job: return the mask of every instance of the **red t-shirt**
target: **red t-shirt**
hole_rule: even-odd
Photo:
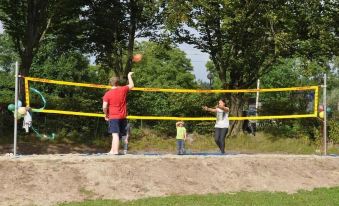
[[[118,87],[107,91],[103,97],[103,101],[108,103],[108,118],[111,119],[125,119],[127,115],[126,100],[127,94],[129,90],[129,87],[127,86],[121,86],[123,87]]]

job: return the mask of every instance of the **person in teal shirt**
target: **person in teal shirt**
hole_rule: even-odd
[[[185,141],[187,136],[186,132],[186,128],[184,126],[184,122],[182,121],[178,121],[180,122],[176,122],[177,136],[176,135],[177,149],[177,154],[179,155],[183,155],[185,152],[185,148],[184,141]]]

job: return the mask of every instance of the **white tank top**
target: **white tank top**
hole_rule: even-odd
[[[228,128],[229,126],[228,112],[226,112],[218,108],[216,108],[217,111],[216,116],[217,120],[216,121],[215,128]]]

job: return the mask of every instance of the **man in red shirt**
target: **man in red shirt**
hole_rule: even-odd
[[[119,148],[119,138],[125,135],[126,131],[127,119],[126,120],[127,112],[126,99],[128,91],[134,87],[134,83],[131,76],[134,72],[128,72],[128,85],[124,86],[119,86],[119,77],[112,77],[110,80],[110,84],[113,88],[107,91],[103,97],[103,111],[105,115],[105,120],[109,122],[108,132],[112,134],[112,145],[109,154],[117,155]]]

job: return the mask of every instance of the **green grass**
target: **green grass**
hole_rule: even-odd
[[[221,206],[225,205],[236,206],[278,206],[282,205],[301,206],[317,206],[322,205],[326,206],[339,205],[339,186],[334,188],[322,188],[311,191],[300,191],[294,194],[261,192],[240,192],[232,194],[202,195],[178,196],[174,196],[142,199],[124,202],[115,200],[95,200],[78,203],[66,203],[59,206],[133,206],[197,206]]]
[[[227,150],[233,150],[242,152],[247,153],[269,153],[292,154],[316,154],[318,147],[307,139],[299,138],[288,138],[278,137],[263,133],[259,133],[255,136],[247,135],[240,135],[237,137],[228,139],[226,143]]]
[[[307,138],[288,138],[279,136],[275,136],[270,134],[260,132],[255,136],[243,134],[234,137],[226,138],[226,151],[234,151],[244,153],[268,153],[291,154],[320,154],[321,148]],[[169,138],[147,129],[142,131],[142,132],[137,139],[131,139],[129,146],[131,151],[146,151],[169,152],[175,153],[176,148],[175,137]],[[201,135],[194,133],[192,135],[192,141],[186,141],[186,149],[194,152],[209,151],[218,151],[217,147],[214,141],[214,135],[213,133],[206,135]],[[333,145],[328,148],[328,154],[339,154],[339,149],[338,145]]]
[[[300,136],[296,138],[287,137],[282,134],[280,136],[262,132],[258,132],[256,136],[240,134],[236,137],[231,137],[226,139],[226,151],[246,153],[265,153],[288,154],[320,154],[321,149],[320,142],[311,141],[306,137]],[[176,153],[176,143],[175,136],[168,136],[150,129],[138,129],[132,130],[132,137],[129,143],[129,148],[130,152],[151,152]],[[214,133],[202,135],[194,133],[190,134],[192,141],[186,141],[186,149],[193,152],[219,152],[214,141]],[[91,147],[104,148],[109,149],[111,142],[111,137],[101,138],[96,140]],[[339,145],[328,144],[328,154],[335,154],[339,155]],[[9,138],[2,137],[0,140],[0,148],[4,141],[12,142],[13,140]],[[23,142],[24,140],[31,141],[33,137],[30,138],[26,137],[22,139],[19,138],[19,142]],[[59,142],[47,142],[51,144]],[[71,143],[61,142],[67,145]]]

